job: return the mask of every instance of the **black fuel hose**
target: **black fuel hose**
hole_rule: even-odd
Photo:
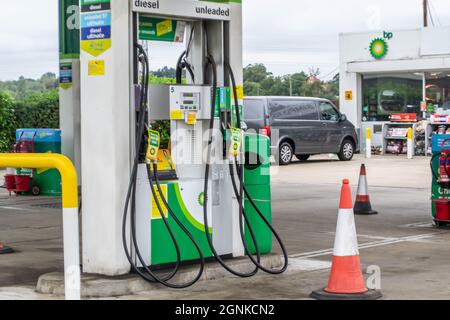
[[[148,59],[142,46],[136,44],[141,59],[140,60],[143,66],[142,81],[143,86],[140,98],[140,109],[137,132],[136,154],[134,159],[132,172],[131,174],[125,205],[122,226],[122,239],[126,256],[133,270],[148,281],[156,282],[156,278],[150,278],[142,274],[139,269],[135,264],[128,248],[128,244],[126,228],[128,215],[128,210],[130,203],[130,201],[134,203],[131,198],[135,192],[139,159],[139,151],[142,141],[143,132],[145,124],[145,110],[146,108],[144,102],[146,98],[146,93],[148,81]],[[131,229],[131,236],[134,237],[135,233],[135,213],[135,206],[132,204],[132,211],[130,219]],[[178,270],[180,265],[178,262],[172,273],[165,277],[163,280],[167,281],[174,277]],[[180,258],[181,262],[181,255],[177,249],[177,254]]]
[[[433,164],[434,160],[438,157],[440,157],[440,154],[437,154],[433,155],[430,161],[430,166],[432,173],[432,174],[436,181],[439,181],[439,177],[438,173],[434,170]]]
[[[189,73],[191,77],[193,82],[195,83],[195,76],[192,67],[187,61],[188,56],[189,56],[192,44],[195,27],[192,27],[190,35],[188,42],[187,48],[180,56],[177,62],[176,69],[176,81],[177,85],[182,83],[182,79],[183,69],[186,69]]]
[[[209,246],[215,258],[221,266],[233,275],[244,278],[248,278],[256,275],[259,269],[256,267],[252,272],[246,273],[239,272],[229,267],[217,252],[215,248],[209,231],[208,210],[208,202],[209,176],[211,156],[211,148],[213,140],[213,135],[215,118],[214,115],[216,107],[217,78],[217,66],[213,57],[209,54],[206,55],[207,63],[211,66],[213,77],[211,112],[209,131],[209,136],[207,144],[207,157],[205,169],[204,188],[204,193],[205,197],[203,209],[205,233]],[[255,236],[253,230],[249,229],[253,242],[256,248],[258,261],[260,261],[260,255]],[[240,229],[241,237],[244,242],[245,252],[247,256],[252,256],[245,244],[245,239],[242,226]],[[242,215],[239,215],[240,224],[243,226]],[[241,200],[240,207],[243,205]]]
[[[209,233],[209,226],[207,209],[208,197],[208,185],[210,165],[209,166],[212,140],[212,134],[208,143],[208,158],[206,166],[205,185],[204,196],[205,194],[204,212],[205,234],[210,248],[215,258],[226,270],[235,275],[241,277],[250,277],[256,274],[259,268],[256,268],[253,272],[247,273],[241,273],[234,270],[228,266],[226,264],[217,252],[213,244],[213,242]],[[206,53],[207,51],[206,63],[204,67],[204,79],[207,79],[208,67],[212,66],[213,76],[212,107],[210,125],[210,133],[211,135],[214,128],[214,115],[216,106],[215,101],[215,97],[217,89],[217,66],[213,58],[209,53],[209,50],[207,42],[207,32],[205,28],[206,46]],[[182,72],[183,68],[186,68],[194,81],[194,77],[191,66],[187,63],[186,58],[189,54],[194,30],[192,28],[188,48],[180,57],[177,64],[176,83],[182,85]],[[249,232],[256,250],[258,262],[260,260],[260,255],[258,245],[253,231],[250,226]],[[243,230],[240,230],[243,241],[245,241]],[[246,248],[246,254],[250,256],[250,252]],[[240,214],[240,224],[243,225],[242,221],[242,217]],[[248,221],[246,220],[247,225],[249,225]]]
[[[187,229],[174,213],[167,201],[162,190],[158,175],[158,168],[156,162],[153,166],[154,180],[156,183],[157,189],[162,200],[169,213],[177,224],[188,237],[194,245],[199,255],[199,258],[201,262],[201,266],[200,271],[196,279],[200,279],[204,269],[205,265],[205,261],[203,253],[198,243],[193,236]]]
[[[249,257],[252,261],[258,268],[267,273],[272,274],[282,274],[287,270],[289,262],[289,258],[287,250],[279,234],[258,207],[245,186],[243,177],[244,165],[242,164],[238,165],[237,159],[235,159],[236,168],[240,181],[241,188],[243,189],[248,200],[251,204],[260,217],[268,227],[277,240],[283,253],[284,259],[284,264],[282,268],[278,270],[270,269],[263,266],[251,256]],[[239,106],[239,102],[237,92],[237,87],[235,77],[231,67],[227,62],[226,67],[231,79],[233,91],[235,108],[237,127],[241,130],[241,122]],[[234,191],[238,197],[238,191],[236,186],[236,182],[234,178],[233,166],[234,165],[230,164],[230,174],[232,179]],[[244,209],[242,207],[242,213],[247,221],[249,221],[248,217]],[[239,201],[243,201],[242,196]]]
[[[178,273],[181,262],[181,255],[178,243],[160,205],[159,201],[155,201],[159,212],[170,235],[177,254],[177,260],[175,269],[169,275],[162,278],[158,277],[154,272],[149,269],[140,252],[136,236],[136,205],[135,201],[136,191],[137,174],[139,162],[139,151],[142,144],[142,140],[145,130],[145,111],[149,109],[147,103],[149,79],[149,67],[148,58],[142,46],[136,43],[136,45],[144,61],[143,65],[143,87],[140,102],[141,102],[137,133],[136,154],[125,203],[122,232],[123,242],[125,253],[130,264],[134,271],[140,275],[145,280],[151,282],[157,282],[170,288],[181,289],[191,286],[201,278],[204,267],[203,259],[199,274],[195,279],[187,283],[180,285],[168,283],[167,281],[173,278]],[[128,210],[131,199],[131,235],[136,254],[145,271],[141,271],[134,262],[128,249],[126,229]],[[149,165],[147,165],[147,174],[154,199],[158,198],[154,188]],[[175,216],[175,220],[178,224],[179,221]],[[202,260],[201,252],[200,256]]]
[[[443,165],[446,174],[449,180],[450,180],[450,177],[448,167],[448,160],[450,157],[450,153],[448,154],[446,154],[444,166]]]
[[[186,57],[187,51],[184,51],[180,56],[177,62],[176,69],[176,83],[177,83],[181,84],[182,82],[183,69],[186,69],[189,73],[193,81],[195,82],[195,76],[193,72],[192,66],[186,61]]]
[[[124,248],[126,256],[133,270],[146,280],[150,282],[157,282],[156,277],[149,277],[145,274],[141,272],[139,268],[135,264],[128,249],[126,227],[128,214],[128,210],[131,200],[131,215],[130,219],[131,231],[131,235],[133,243],[137,242],[135,238],[136,231],[135,218],[135,193],[139,160],[139,150],[142,143],[142,138],[144,134],[145,119],[146,101],[148,86],[148,59],[144,49],[138,44],[136,44],[140,55],[143,66],[142,82],[143,86],[140,98],[140,109],[137,132],[136,155],[134,159],[133,167],[126,199],[123,218],[122,229],[122,235]],[[173,278],[179,269],[181,258],[181,254],[177,245],[174,237],[171,238],[177,251],[177,255],[179,258],[173,271],[168,276],[164,277],[163,281],[167,281]]]

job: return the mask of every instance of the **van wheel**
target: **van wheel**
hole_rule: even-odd
[[[354,143],[350,140],[344,140],[344,142],[343,142],[339,153],[338,156],[341,161],[350,161],[353,159],[355,147]]]
[[[291,163],[293,156],[293,148],[290,143],[286,142],[284,142],[280,145],[279,154],[279,159],[280,165],[287,165]]]
[[[303,161],[307,161],[310,157],[310,155],[297,155],[295,156],[299,159],[297,160]]]

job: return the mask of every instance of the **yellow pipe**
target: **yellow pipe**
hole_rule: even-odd
[[[65,156],[58,154],[0,154],[0,167],[22,168],[33,169],[48,169],[52,168],[56,169],[60,172],[62,181],[62,196],[63,208],[78,208],[78,184],[76,171],[71,161]]]

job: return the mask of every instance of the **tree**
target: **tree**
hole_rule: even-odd
[[[44,90],[50,90],[58,88],[59,83],[58,82],[58,78],[57,80],[56,74],[50,72],[41,76],[41,77],[39,80],[39,81],[42,85]]]
[[[36,80],[26,78],[22,76],[17,80],[0,82],[0,151],[8,151],[14,138],[14,129],[19,128],[59,128],[59,106],[58,79],[56,74],[48,72]],[[303,70],[289,75],[275,76],[269,72],[264,64],[251,64],[244,68],[244,88],[246,96],[287,96],[291,94],[291,87],[293,96],[310,96],[326,98],[336,103],[339,101],[339,74],[335,75],[331,81],[308,81],[310,75],[320,75],[320,69],[312,67],[307,75]],[[175,84],[175,68],[164,67],[151,73],[150,78],[150,84]],[[159,121],[153,124],[155,129],[159,129],[162,134],[162,143],[167,145],[169,138],[170,121]],[[185,83],[185,76],[183,72],[183,83]]]
[[[287,96],[291,95],[291,88],[293,96],[309,96],[326,98],[331,100],[336,103],[339,99],[339,75],[337,75],[330,81],[326,82],[316,78],[320,73],[319,68],[311,67],[308,74],[302,71],[288,75],[275,77],[263,64],[251,64],[244,68],[244,84],[245,94],[248,96]]]
[[[16,127],[16,121],[14,111],[14,103],[11,95],[5,92],[0,92],[0,152],[9,152],[14,141],[14,131]]]
[[[254,82],[259,83],[268,78],[272,77],[272,73],[268,72],[266,67],[262,64],[252,64],[254,65],[250,65],[245,68],[244,69],[244,77],[245,81]]]
[[[176,72],[175,68],[170,68],[166,66],[162,68],[155,71],[151,72],[155,77],[162,78],[175,78],[176,76]]]
[[[33,79],[27,79],[22,76],[17,80],[0,82],[0,91],[6,91],[10,93],[14,99],[24,99],[29,93],[34,92],[44,92],[50,90],[57,89],[59,84],[56,74],[50,72],[43,75],[37,80]]]

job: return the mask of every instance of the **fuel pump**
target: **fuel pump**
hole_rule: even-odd
[[[240,277],[251,277],[260,270],[273,274],[284,273],[288,264],[288,255],[281,238],[251,196],[245,185],[244,168],[243,138],[245,134],[241,127],[241,110],[235,76],[232,69],[233,33],[239,29],[233,22],[229,4],[215,4],[217,10],[207,11],[195,10],[202,2],[168,0],[159,7],[141,7],[135,2],[133,8],[136,29],[133,33],[136,43],[140,40],[142,19],[155,26],[155,35],[184,29],[189,31],[186,41],[186,48],[176,63],[176,85],[149,85],[149,59],[142,45],[136,44],[137,52],[135,72],[142,71],[142,77],[139,88],[139,109],[137,113],[136,139],[132,171],[124,209],[122,235],[125,253],[132,269],[147,281],[160,283],[172,288],[184,288],[192,285],[201,278],[206,260],[215,259],[229,272]],[[279,242],[284,256],[284,264],[278,271],[264,267],[261,262],[261,249],[244,205],[247,200],[258,216]],[[170,283],[183,264],[199,264],[199,270],[193,280],[183,284]],[[156,120],[170,121],[170,141],[167,149],[160,149],[160,133],[151,129]],[[248,272],[239,272],[226,265],[226,259],[246,255],[256,267]],[[182,4],[186,10],[179,11],[172,17],[169,11],[173,11],[176,3]],[[171,272],[162,276],[155,271],[172,268]],[[183,70],[186,70],[186,84],[183,84]],[[250,251],[249,244],[255,249]]]
[[[244,256],[246,252],[241,237],[242,216],[239,209],[239,200],[234,192],[227,162],[221,161],[227,148],[221,128],[227,129],[229,121],[230,87],[226,67],[227,63],[234,69],[238,84],[242,86],[242,3],[233,1],[158,0],[110,0],[97,6],[83,5],[80,14],[82,39],[80,45],[81,113],[81,134],[83,218],[83,272],[110,276],[125,275],[132,269],[148,280],[175,283],[174,277],[181,264],[195,264],[201,267],[203,261],[213,259],[214,255],[208,242],[209,237],[218,256],[224,260]],[[176,76],[177,82],[182,84],[154,85],[149,83],[150,63],[146,57],[144,47],[150,52],[160,42],[182,43],[184,54],[172,63],[186,70],[186,79],[180,71]],[[157,164],[145,158],[149,136],[159,120],[168,122],[169,133],[160,136],[165,139],[170,136],[168,146],[157,149]],[[210,148],[212,158],[205,191],[205,151],[208,146],[208,133],[213,120],[215,130]],[[158,271],[171,268],[168,275],[160,275]],[[207,212],[208,226],[204,220],[204,211]]]
[[[446,134],[443,138],[442,135],[436,135],[432,137],[433,151],[433,155],[430,164],[433,177],[432,199],[433,205],[432,211],[434,220],[437,225],[440,226],[450,223],[450,202],[448,198],[448,194],[450,187],[450,147],[448,143],[450,140]]]
[[[442,141],[441,148],[441,152],[432,156],[431,163],[431,168],[434,178],[438,181],[442,188],[450,188],[450,177],[449,173],[450,157],[450,148],[446,148],[446,142],[450,140],[450,138]],[[433,165],[433,161],[439,156],[439,172],[435,172]]]

